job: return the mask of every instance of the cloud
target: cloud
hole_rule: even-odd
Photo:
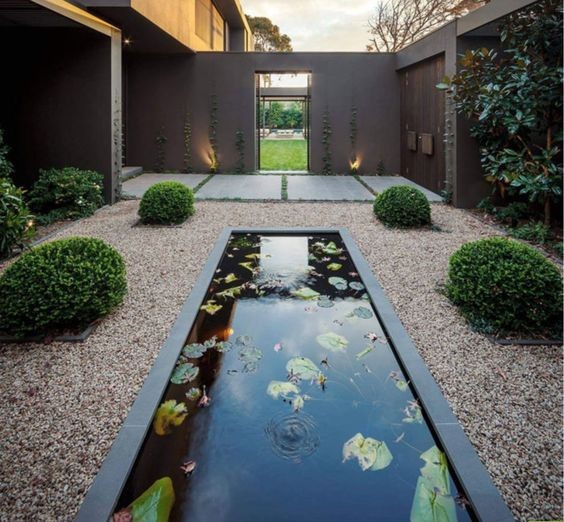
[[[281,31],[291,37],[293,45],[295,51],[364,51],[369,39],[367,21],[375,9],[376,0],[358,0],[346,3],[341,0],[242,0],[243,6],[247,14],[254,16],[265,16],[271,19],[273,23],[279,26]]]

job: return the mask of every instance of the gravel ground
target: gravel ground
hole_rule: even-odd
[[[459,419],[518,520],[562,518],[562,429],[561,347],[498,347],[471,331],[436,288],[444,281],[449,255],[466,241],[500,233],[462,211],[434,204],[433,219],[444,231],[394,231],[385,229],[373,217],[370,204],[328,204],[199,202],[196,215],[180,229],[134,227],[138,202],[128,200],[60,232],[57,237],[74,235],[99,236],[115,246],[124,256],[128,267],[129,293],[123,306],[101,324],[97,331],[84,344],[0,345],[0,521],[72,520],[153,361],[223,226],[348,226]]]

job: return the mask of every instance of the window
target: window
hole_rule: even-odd
[[[212,40],[211,27],[211,19],[212,7],[211,0],[196,0],[196,35],[199,37],[211,47]]]
[[[224,44],[224,21],[216,7],[212,5],[213,19],[213,30],[212,49],[215,51],[223,51],[225,47]]]

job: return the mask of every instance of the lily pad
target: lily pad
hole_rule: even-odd
[[[407,423],[414,423],[423,424],[423,417],[422,413],[421,408],[415,401],[409,401],[407,406],[404,410],[406,417],[402,419],[402,422]]]
[[[234,273],[230,273],[224,278],[224,282],[227,284],[229,284],[237,280],[238,279]]]
[[[214,314],[223,308],[223,306],[222,305],[218,305],[215,300],[208,300],[205,305],[200,306],[200,310],[204,311],[211,315],[216,315]]]
[[[295,296],[305,300],[313,300],[319,297],[320,294],[314,290],[308,287],[303,287],[303,288],[290,292]]]
[[[343,445],[343,462],[353,458],[357,459],[362,470],[365,471],[369,470],[376,471],[386,468],[392,461],[393,457],[385,442],[368,437],[365,438],[361,433],[358,433]]]
[[[323,347],[329,350],[336,352],[344,352],[348,344],[348,340],[344,337],[340,335],[333,332],[327,332],[327,333],[319,335],[316,338],[317,342]]]
[[[373,312],[368,308],[363,306],[359,306],[353,310],[353,314],[357,317],[364,319],[369,319],[373,317]]]
[[[254,373],[258,368],[258,364],[259,360],[263,358],[263,354],[261,350],[251,345],[243,346],[239,351],[239,358],[244,364],[242,371],[245,373]]]
[[[253,273],[254,273],[255,269],[255,266],[253,262],[242,262],[238,264],[240,266],[247,269],[248,270]]]
[[[348,284],[346,280],[340,277],[329,277],[328,282],[338,290],[346,290]]]
[[[297,395],[292,401],[292,405],[294,412],[297,412],[303,409],[305,403],[304,399],[301,395]]]
[[[337,271],[341,269],[342,268],[342,264],[336,263],[331,263],[327,265],[327,269],[331,271]]]
[[[422,453],[420,457],[425,463],[424,467],[421,470],[421,475],[430,482],[434,491],[440,492],[443,495],[450,495],[450,484],[447,459],[445,454],[435,446]]]
[[[299,394],[300,390],[295,384],[290,382],[284,381],[271,381],[267,388],[267,392],[272,398],[277,399],[281,397],[287,399],[292,395],[296,395]]]
[[[195,379],[199,373],[199,368],[192,365],[192,363],[181,363],[176,366],[172,374],[170,381],[174,384],[185,384]]]
[[[240,296],[242,288],[242,286],[236,286],[217,293],[215,295],[216,298],[222,298],[224,299],[229,298],[234,299],[239,296]]]
[[[202,395],[202,391],[198,388],[194,387],[195,388],[192,388],[185,394],[187,399],[191,401],[195,401],[199,399]]]
[[[199,358],[204,355],[208,348],[203,344],[197,343],[193,343],[185,346],[182,350],[182,355],[187,358],[192,359]]]
[[[287,372],[291,375],[296,376],[300,379],[308,381],[317,379],[322,373],[316,365],[309,359],[305,357],[294,357],[288,361],[286,368]]]
[[[232,348],[233,346],[231,342],[227,341],[222,341],[224,342],[218,342],[215,347],[216,350],[221,353],[225,353],[229,352]]]
[[[421,475],[418,479],[410,516],[410,522],[456,522],[457,520],[455,500],[450,496],[442,495],[434,489],[432,482]]]
[[[365,287],[362,283],[355,281],[353,281],[349,283],[349,287],[354,290],[357,291],[361,291],[365,289]]]
[[[395,382],[396,387],[401,391],[405,392],[408,388],[408,384],[405,380],[401,379],[396,379]]]
[[[243,336],[238,336],[236,339],[236,344],[239,345],[248,346],[252,345],[252,337],[247,335],[241,335]]]
[[[322,308],[330,308],[334,306],[335,305],[334,301],[333,301],[327,296],[321,295],[317,301],[317,305]]]
[[[187,409],[184,403],[179,403],[175,400],[168,400],[160,405],[155,415],[153,422],[153,426],[154,430],[157,435],[166,435],[172,432],[172,428],[176,426],[180,426],[184,421],[187,416]]]
[[[374,351],[374,347],[371,345],[370,345],[360,352],[356,354],[356,358],[359,359],[363,358],[371,352]]]
[[[172,480],[168,477],[163,477],[152,484],[144,493],[134,500],[127,510],[131,516],[131,520],[138,522],[164,522],[168,521],[175,499],[175,497]]]

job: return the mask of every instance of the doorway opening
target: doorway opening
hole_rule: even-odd
[[[256,166],[258,171],[269,172],[310,172],[310,114],[311,92],[311,72],[256,72]]]

